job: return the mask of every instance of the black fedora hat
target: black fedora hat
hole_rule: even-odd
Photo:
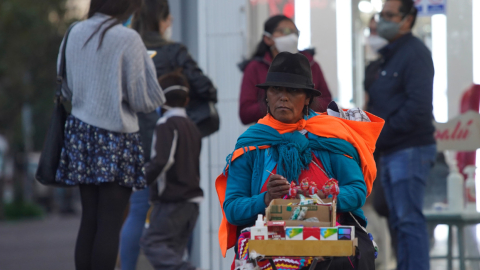
[[[297,53],[293,54],[288,52],[280,52],[274,59],[268,71],[267,75],[266,82],[255,86],[266,90],[271,86],[276,86],[292,88],[298,88],[312,91],[314,95],[318,96],[322,94],[320,91],[314,88],[314,84],[312,78],[312,74],[310,64],[307,58],[303,54]]]

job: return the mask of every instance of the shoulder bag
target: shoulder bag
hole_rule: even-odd
[[[61,48],[62,51],[60,64],[57,77],[57,84],[54,102],[54,109],[48,129],[35,176],[36,180],[45,185],[64,187],[69,186],[62,183],[56,182],[56,174],[60,161],[61,152],[64,145],[64,133],[65,125],[68,114],[63,104],[62,90],[66,77],[66,46],[69,33],[75,24],[73,24],[67,31],[65,35],[64,42]]]

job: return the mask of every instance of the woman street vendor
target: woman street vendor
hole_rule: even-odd
[[[363,121],[354,121],[326,114],[319,114],[308,108],[314,97],[321,95],[312,82],[312,75],[309,63],[306,57],[297,53],[282,52],[276,56],[268,72],[266,82],[256,86],[266,91],[267,115],[238,138],[234,153],[226,159],[228,163],[223,174],[217,178],[216,186],[223,212],[223,219],[219,231],[219,240],[224,257],[227,250],[236,245],[241,229],[254,225],[258,214],[265,214],[265,209],[273,199],[280,199],[287,195],[292,181],[298,182],[307,177],[316,184],[319,189],[331,178],[337,179],[340,190],[337,200],[337,222],[343,225],[354,226],[358,240],[359,255],[352,257],[335,257],[318,263],[316,269],[322,269],[330,264],[330,269],[350,269],[357,264],[359,269],[374,269],[375,248],[365,229],[367,222],[361,208],[370,192],[376,175],[376,169],[373,157],[375,143],[384,123],[382,119],[361,110]],[[319,190],[318,196],[325,198],[324,194]],[[238,253],[236,258],[242,258]],[[343,111],[339,115],[346,115]]]

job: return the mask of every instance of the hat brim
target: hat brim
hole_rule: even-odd
[[[318,89],[306,87],[303,85],[293,83],[283,82],[268,82],[261,84],[257,84],[256,87],[266,90],[270,87],[273,86],[283,87],[294,88],[302,89],[311,91],[314,95],[315,96],[320,96],[322,95],[320,91]]]

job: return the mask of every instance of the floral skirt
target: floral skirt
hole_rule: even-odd
[[[121,133],[108,131],[85,123],[71,115],[67,119],[65,129],[64,148],[62,149],[60,162],[56,177],[56,181],[69,185],[88,184],[98,184],[112,182],[116,182],[121,185],[130,188],[141,189],[145,188],[146,184],[144,164],[144,156],[139,133]]]

